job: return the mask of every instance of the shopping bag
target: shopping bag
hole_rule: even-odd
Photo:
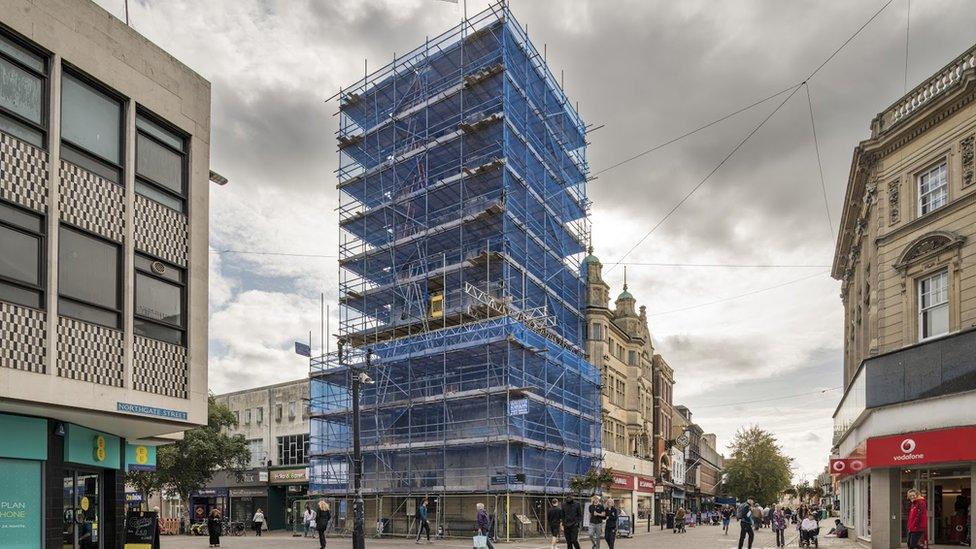
[[[473,545],[474,549],[487,548],[487,536],[483,535],[477,535],[473,537]]]

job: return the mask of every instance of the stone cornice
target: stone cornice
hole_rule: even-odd
[[[881,245],[924,227],[937,222],[959,210],[967,207],[976,202],[976,192],[967,192],[967,193],[952,201],[940,208],[925,215],[916,218],[891,231],[877,237],[875,240],[876,245]]]

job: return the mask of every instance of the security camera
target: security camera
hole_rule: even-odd
[[[368,385],[370,385],[374,383],[373,379],[366,373],[362,371],[359,375],[359,379],[360,383]]]

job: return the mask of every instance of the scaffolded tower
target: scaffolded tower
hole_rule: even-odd
[[[350,366],[360,364],[367,348],[378,357],[362,396],[363,485],[369,524],[382,524],[384,532],[406,532],[416,527],[410,512],[419,496],[431,497],[431,520],[448,534],[471,535],[475,501],[484,502],[495,515],[500,536],[533,535],[545,517],[544,497],[569,492],[569,479],[588,470],[600,456],[600,376],[583,357],[583,283],[578,265],[588,234],[586,127],[508,7],[501,2],[367,76],[340,94],[339,169],[340,208],[340,334],[353,348],[341,365],[334,354],[311,359],[311,491],[340,499],[349,493],[352,480]]]

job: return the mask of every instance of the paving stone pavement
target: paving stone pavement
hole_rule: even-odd
[[[724,535],[720,526],[706,526],[691,528],[685,534],[674,534],[669,530],[663,530],[653,527],[651,533],[641,532],[631,538],[618,540],[614,549],[737,549],[738,535],[738,526],[733,523],[728,535]],[[221,547],[231,549],[318,549],[317,540],[276,533],[257,537],[252,534],[244,537],[223,537]],[[187,549],[208,548],[207,537],[163,536],[161,549]],[[417,546],[411,539],[383,539],[367,538],[366,549],[419,549],[428,545]],[[496,543],[496,549],[549,549],[549,544],[537,539]],[[430,549],[471,549],[471,542],[463,539],[435,540]],[[819,539],[821,548],[834,549],[854,549],[858,547],[852,540],[841,540],[834,538],[827,538],[822,535]],[[774,549],[775,545],[773,533],[768,529],[758,530],[753,549]],[[351,549],[351,540],[347,536],[329,539],[328,549]],[[798,547],[797,533],[794,527],[786,531],[787,547]],[[591,549],[591,543],[584,533],[580,540],[581,549]],[[826,520],[821,531],[829,531]],[[556,549],[565,549],[565,544],[559,544]],[[604,542],[599,549],[608,549]]]

